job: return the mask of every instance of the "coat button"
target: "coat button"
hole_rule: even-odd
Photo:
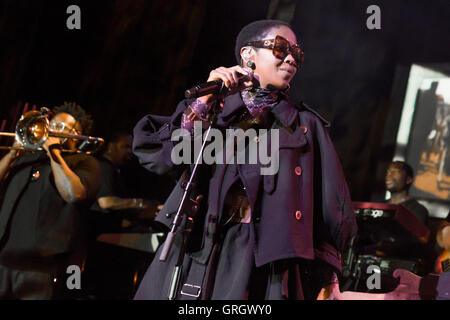
[[[32,174],[32,181],[38,180],[40,177],[40,173],[38,170],[36,171]]]
[[[301,220],[302,219],[302,215],[301,211],[298,210],[297,212],[296,210],[295,217],[297,220]]]
[[[296,175],[300,176],[302,173],[302,168],[299,166],[298,165],[295,169],[295,171]]]
[[[303,130],[304,134],[306,134],[308,130],[307,127],[302,125],[302,126],[299,127]]]

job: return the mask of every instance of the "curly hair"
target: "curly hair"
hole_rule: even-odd
[[[91,115],[87,114],[85,110],[79,105],[74,102],[64,102],[64,104],[59,106],[54,107],[53,112],[54,114],[63,113],[67,113],[73,116],[77,121],[81,125],[83,134],[88,135],[92,130],[94,122]]]
[[[282,26],[286,26],[292,30],[292,27],[286,22],[279,20],[259,20],[251,23],[243,27],[236,38],[235,49],[235,56],[238,64],[241,64],[241,57],[240,52],[241,48],[245,46],[249,42],[260,40],[264,38],[271,29],[276,28]]]

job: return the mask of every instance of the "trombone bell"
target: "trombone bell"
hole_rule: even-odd
[[[17,123],[15,133],[0,132],[0,136],[14,136],[16,140],[20,143],[23,149],[31,151],[41,150],[48,137],[51,136],[69,139],[74,139],[83,140],[83,142],[80,146],[84,149],[88,149],[87,145],[92,145],[94,150],[77,150],[76,153],[83,153],[90,154],[95,152],[103,145],[104,141],[102,138],[81,135],[56,131],[51,130],[48,118],[48,109],[43,107],[40,111],[33,110],[23,114]]]
[[[38,111],[32,110],[22,115],[18,122],[16,126],[15,135],[16,133],[16,139],[25,149],[34,151],[40,149],[47,139],[49,134],[49,121],[46,113]]]

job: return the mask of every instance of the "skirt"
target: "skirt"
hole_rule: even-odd
[[[333,270],[330,266],[321,261],[303,259],[299,258],[280,260],[259,267],[255,267],[254,254],[255,235],[253,223],[236,223],[222,230],[214,245],[207,265],[202,266],[197,282],[189,280],[192,274],[199,274],[197,263],[188,253],[184,255],[181,279],[175,299],[186,300],[199,299],[208,300],[311,300],[316,298],[322,288],[331,282]],[[139,300],[167,300],[174,267],[178,259],[182,240],[178,237],[174,244],[166,262],[159,261],[159,256],[162,246],[158,250],[155,257],[140,284],[134,299]],[[186,292],[193,288],[197,289],[192,292]]]

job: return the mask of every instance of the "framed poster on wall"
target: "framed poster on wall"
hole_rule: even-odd
[[[450,70],[449,64],[422,65],[414,64],[411,65],[397,138],[397,145],[394,160],[402,160],[410,164],[416,174],[410,192],[411,197],[446,204],[450,204]]]

